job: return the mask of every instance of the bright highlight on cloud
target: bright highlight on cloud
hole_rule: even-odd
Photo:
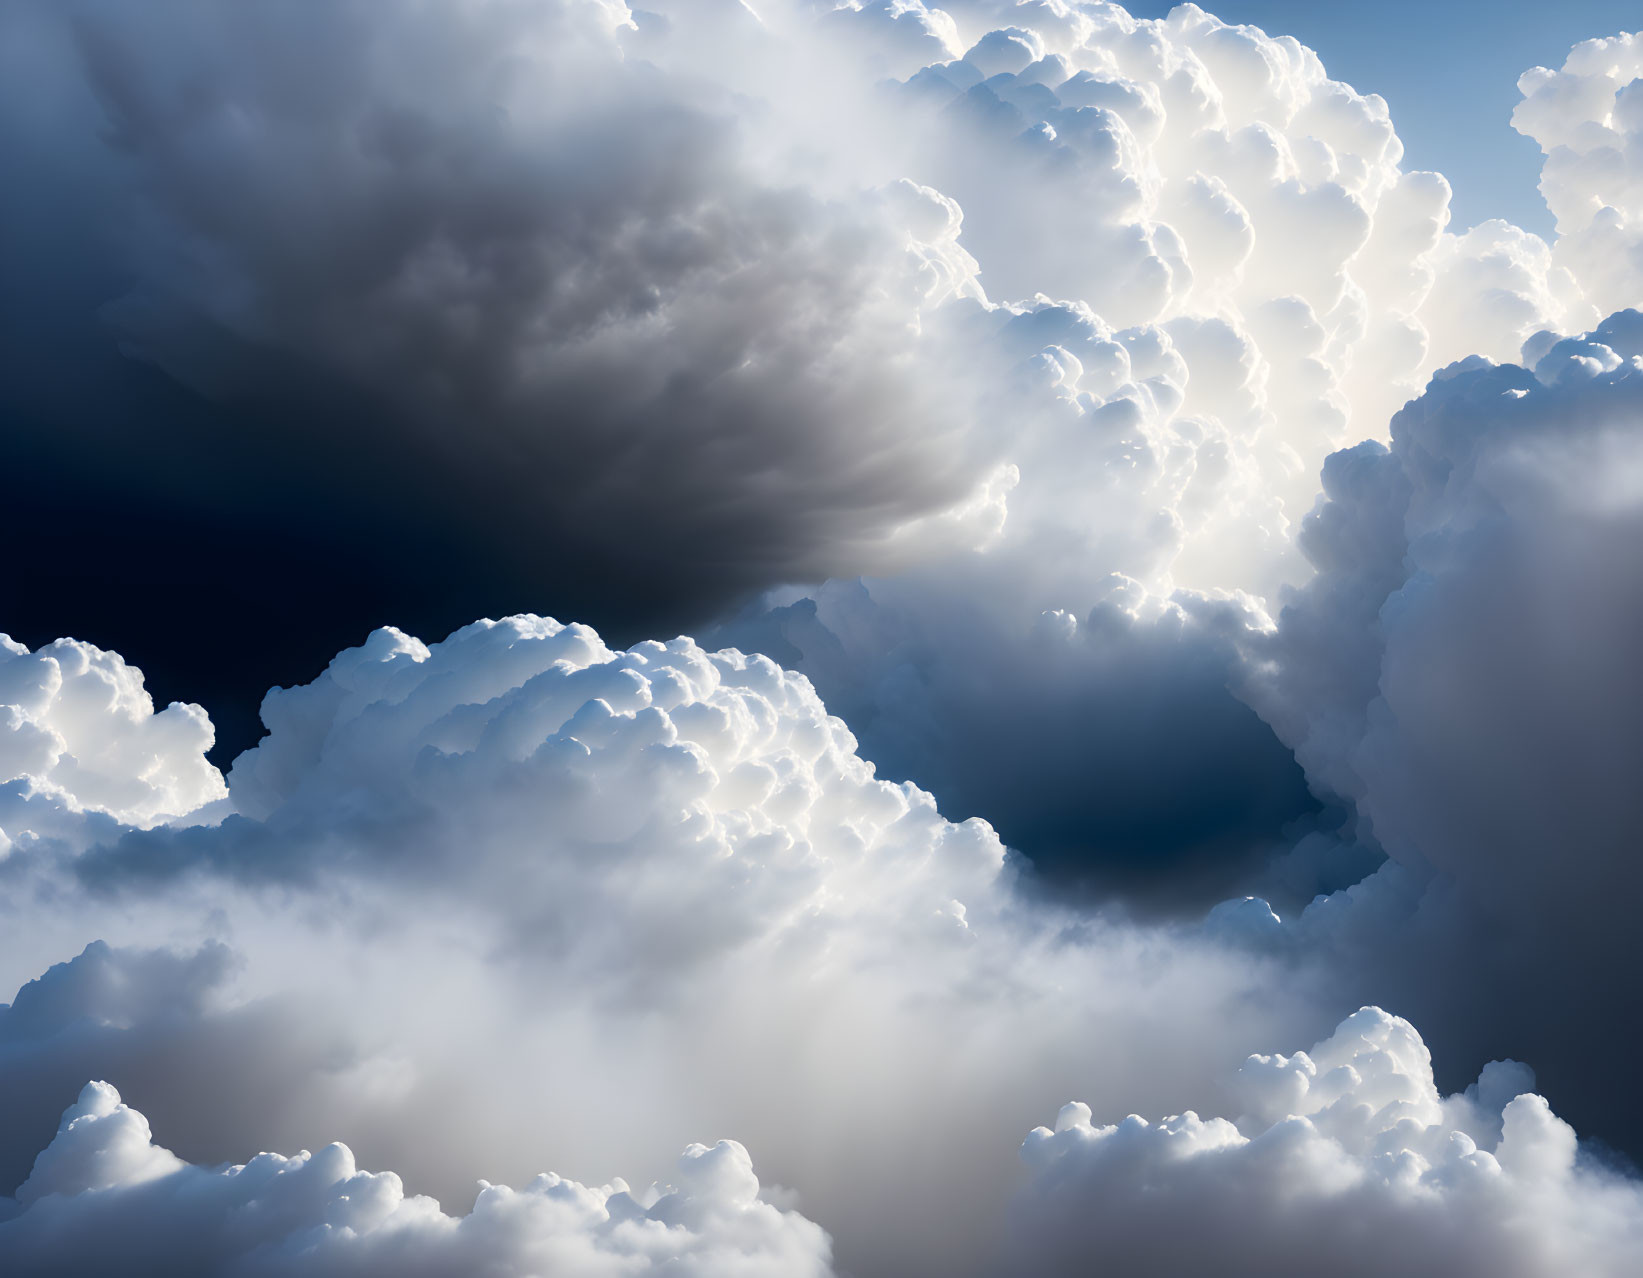
[[[0,1268],[238,1273],[982,1274],[1023,1272],[1621,1275],[1643,1244],[1643,1192],[1600,1152],[1643,1149],[1643,1109],[1614,1029],[1643,1017],[1636,862],[1643,394],[1636,36],[1578,45],[1561,71],[1527,72],[1514,124],[1543,146],[1553,242],[1498,221],[1450,234],[1446,180],[1404,168],[1392,107],[1331,79],[1313,51],[1183,6],[1153,22],[1107,4],[592,4],[75,4],[9,12],[15,82],[0,149],[51,156],[64,237],[122,282],[102,317],[123,350],[203,398],[246,457],[279,454],[262,500],[298,519],[340,503],[432,594],[452,562],[551,604],[557,581],[596,582],[629,626],[699,635],[659,641],[522,612],[420,637],[389,624],[265,696],[262,741],[219,771],[201,706],[154,707],[134,664],[83,641],[0,645],[0,985],[0,1193]],[[284,638],[197,626],[202,663]],[[177,451],[145,447],[122,485],[140,494]],[[1309,1054],[1250,1056],[1341,1024]],[[1055,1130],[1020,1136],[1072,1095]]]
[[[0,794],[0,814],[29,797],[59,802],[72,810],[102,812],[128,824],[145,825],[189,812],[227,794],[221,775],[203,757],[214,741],[209,719],[200,706],[175,703],[157,714],[139,672],[116,654],[64,639],[33,652],[0,633],[0,781],[11,782]],[[5,817],[0,816],[0,838],[4,838]]]

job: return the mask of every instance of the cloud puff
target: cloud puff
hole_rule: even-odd
[[[1620,1275],[1630,1273],[1643,1240],[1643,1190],[1580,1157],[1574,1132],[1531,1089],[1534,1075],[1514,1062],[1492,1062],[1467,1092],[1443,1098],[1434,1083],[1429,1053],[1412,1024],[1366,1006],[1310,1052],[1249,1058],[1237,1080],[1244,1113],[1236,1122],[1185,1112],[1152,1124],[1135,1114],[1114,1125],[1096,1125],[1083,1103],[1063,1107],[1054,1128],[1034,1129],[1021,1150],[1033,1181],[1019,1203],[1012,1265],[1041,1273],[1087,1273],[1093,1256],[1105,1271],[1164,1276],[1201,1269],[1227,1276],[1320,1271],[1364,1277],[1401,1275]]]
[[[705,651],[686,638],[613,653],[591,629],[528,616],[473,624],[431,648],[390,628],[338,656],[315,683],[271,692],[263,705],[269,736],[237,760],[228,780],[235,816],[218,826],[129,838],[79,862],[87,881],[162,876],[199,860],[238,879],[304,881],[316,876],[393,873],[418,892],[434,880],[518,926],[518,944],[544,943],[572,961],[573,947],[611,947],[586,956],[604,974],[622,970],[645,982],[750,944],[818,943],[839,926],[889,942],[905,927],[963,937],[966,901],[985,903],[1004,867],[1004,849],[985,822],[953,825],[913,786],[878,780],[842,722],[829,715],[807,682],[763,658]],[[546,836],[541,852],[524,856],[516,837],[535,827]]]
[[[0,796],[0,813],[16,813],[29,796],[58,801],[72,809],[104,813],[124,823],[144,826],[184,814],[227,794],[221,775],[204,757],[214,741],[210,720],[199,705],[174,703],[157,714],[139,671],[114,653],[65,638],[32,652],[0,633],[0,782],[11,782]],[[13,837],[21,833],[12,819],[0,818]]]
[[[1446,1051],[1507,1050],[1534,1060],[1574,1120],[1635,1139],[1643,1124],[1623,1068],[1600,1049],[1603,1021],[1570,993],[1598,982],[1627,1017],[1643,1003],[1634,908],[1643,893],[1633,834],[1643,816],[1632,777],[1643,743],[1632,707],[1642,693],[1633,656],[1643,632],[1643,598],[1633,566],[1643,521],[1643,317],[1623,311],[1583,337],[1538,336],[1525,347],[1525,368],[1474,359],[1448,368],[1394,420],[1390,447],[1369,443],[1333,455],[1324,469],[1325,496],[1299,537],[1318,574],[1283,610],[1275,634],[1248,636],[1253,667],[1247,694],[1300,760],[1315,790],[1349,801],[1357,821],[1348,834],[1385,850],[1393,863],[1361,887],[1317,903],[1301,922],[1318,943],[1354,955],[1343,965],[1416,1012]]]
[[[19,706],[1,908],[29,924],[0,962],[35,974],[91,937],[109,939],[18,997],[4,1066],[44,1090],[166,1051],[188,1061],[139,1098],[156,1116],[189,1110],[192,1163],[294,1146],[319,1122],[419,1188],[530,1174],[551,1140],[553,1162],[583,1179],[654,1168],[701,1131],[734,1131],[838,1239],[842,1266],[876,1274],[974,1267],[996,1240],[1011,1175],[1007,1140],[1058,1099],[1085,1096],[1091,1117],[1222,1097],[1217,1077],[1255,1044],[1313,1036],[1359,983],[1399,994],[1457,1060],[1512,1053],[1539,1061],[1563,1111],[1583,1126],[1638,1130],[1630,1057],[1572,992],[1617,985],[1613,1015],[1634,1019],[1638,320],[1621,314],[1582,338],[1589,271],[1515,227],[1446,235],[1447,186],[1403,171],[1385,103],[1334,83],[1296,42],[1227,26],[1186,5],[1159,24],[1110,7],[908,3],[821,15],[828,46],[807,69],[809,10],[666,6],[184,7],[140,20],[113,3],[77,6],[72,60],[41,62],[54,94],[95,101],[109,144],[87,162],[127,233],[116,259],[138,280],[107,314],[127,349],[228,406],[252,400],[288,426],[289,470],[429,509],[514,586],[581,573],[644,610],[687,598],[700,608],[795,578],[733,629],[777,660],[685,640],[608,647],[595,631],[526,614],[463,629],[432,646],[393,628],[264,703],[269,737],[220,780],[203,714],[153,712],[120,662],[83,646],[84,689],[38,696],[48,663],[7,648]],[[1246,656],[1245,693],[1318,793],[1354,818],[1318,860],[1390,862],[1286,924],[1253,899],[1200,928],[1129,923],[1021,892],[1016,868],[991,826],[949,821],[918,785],[882,780],[863,754],[940,783],[946,809],[997,809],[1053,850],[1090,812],[1102,843],[1139,794],[1152,812],[1220,795],[1223,807],[1183,825],[1159,865],[1225,875],[1309,805],[1292,763],[1223,687]],[[1526,336],[1532,372],[1471,358],[1394,422],[1391,443],[1338,451],[1324,464],[1327,501],[1289,538],[1325,452],[1370,431],[1438,361],[1470,350],[1505,358]],[[219,1062],[260,1056],[279,1103],[196,1086]],[[166,1163],[125,1119],[103,1133],[186,1185],[231,1179]],[[1189,1148],[1236,1146],[1225,1128],[1178,1126]],[[1307,1167],[1339,1168],[1273,1113]]]
[[[127,1106],[109,1083],[91,1082],[72,1105],[0,1224],[0,1246],[13,1273],[30,1274],[115,1268],[181,1274],[520,1274],[549,1270],[594,1275],[824,1275],[832,1272],[828,1236],[812,1222],[763,1200],[747,1151],[734,1141],[690,1146],[677,1163],[677,1185],[633,1191],[621,1180],[596,1188],[544,1173],[519,1190],[485,1184],[468,1215],[452,1218],[431,1198],[405,1195],[398,1175],[358,1170],[352,1152],[341,1143],[291,1157],[263,1152],[246,1164],[222,1168],[195,1167],[153,1143],[146,1116]]]
[[[1524,73],[1517,84],[1523,97],[1512,116],[1513,127],[1539,144],[1546,157],[1539,188],[1557,222],[1558,238],[1553,252],[1556,263],[1574,277],[1601,313],[1636,304],[1643,295],[1643,34],[1625,34],[1576,44],[1559,70],[1536,67]]]
[[[1383,430],[1385,420],[1437,365],[1470,352],[1505,359],[1536,329],[1586,318],[1576,286],[1553,271],[1543,243],[1531,236],[1515,253],[1502,248],[1503,231],[1447,235],[1449,187],[1438,174],[1401,171],[1402,149],[1385,101],[1330,79],[1318,56],[1295,41],[1224,23],[1189,3],[1156,22],[1138,22],[1117,6],[980,5],[954,11],[969,53],[911,74],[900,96],[908,145],[894,157],[906,173],[954,198],[966,215],[962,239],[994,300],[1055,298],[1086,307],[1114,330],[1159,326],[1179,359],[1134,377],[1166,379],[1175,393],[1158,416],[1208,423],[1209,439],[1184,435],[1176,450],[1225,484],[1212,507],[1223,517],[1198,540],[1195,501],[1176,503],[1188,537],[1175,572],[1182,585],[1268,590],[1259,531],[1281,542],[1284,510],[1292,520],[1310,504],[1316,465],[1331,445]],[[1115,361],[1067,344],[1060,377],[1069,392],[1111,398]],[[1025,474],[1035,452],[1029,437],[1012,457]],[[1064,443],[1047,456],[1079,456]],[[1106,566],[1145,579],[1133,565]]]

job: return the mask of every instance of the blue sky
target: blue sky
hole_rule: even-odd
[[[1532,65],[1560,66],[1571,44],[1635,28],[1643,12],[1636,0],[1582,0],[1553,4],[1494,3],[1489,0],[1382,0],[1372,4],[1335,0],[1206,0],[1202,7],[1228,21],[1254,24],[1273,35],[1292,35],[1317,51],[1332,75],[1364,92],[1378,92],[1387,99],[1406,149],[1405,168],[1433,168],[1448,176],[1454,189],[1452,229],[1460,230],[1492,217],[1503,217],[1544,236],[1552,233],[1551,217],[1537,191],[1539,148],[1510,128],[1510,113],[1518,100],[1516,78]],[[1138,1],[1126,7],[1139,16],[1162,16],[1174,5]]]

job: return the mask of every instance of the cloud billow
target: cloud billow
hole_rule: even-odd
[[[1114,1125],[1093,1125],[1087,1105],[1064,1106],[1054,1128],[1033,1130],[1021,1152],[1033,1178],[1017,1207],[1013,1262],[1045,1274],[1087,1272],[1091,1254],[1116,1273],[1160,1276],[1198,1269],[1227,1277],[1321,1270],[1346,1275],[1620,1275],[1630,1271],[1643,1240],[1643,1195],[1637,1186],[1579,1157],[1573,1133],[1532,1090],[1534,1075],[1512,1061],[1492,1062],[1466,1092],[1444,1098],[1433,1083],[1430,1055],[1412,1024],[1372,1007],[1361,1009],[1309,1053],[1252,1056],[1239,1073],[1238,1089],[1248,1109],[1236,1122],[1187,1112],[1153,1123],[1133,1115]]]
[[[1116,571],[1157,589],[1272,591],[1306,572],[1288,542],[1327,451],[1372,432],[1437,364],[1477,351],[1501,359],[1536,329],[1595,321],[1578,280],[1514,227],[1446,233],[1448,188],[1439,175],[1405,172],[1387,104],[1331,79],[1311,51],[1183,6],[1163,22],[1138,22],[1116,7],[765,7],[665,3],[643,12],[585,1],[418,8],[161,5],[142,15],[90,1],[14,7],[17,102],[0,145],[43,175],[59,217],[12,213],[19,290],[5,305],[23,344],[7,458],[81,491],[88,448],[165,495],[145,502],[117,483],[76,512],[76,552],[49,572],[29,554],[9,629],[38,645],[64,627],[140,658],[158,688],[221,706],[226,762],[257,733],[250,709],[268,683],[299,675],[364,629],[393,620],[439,634],[472,617],[530,610],[582,616],[624,639],[709,619],[768,587],[900,570],[974,548],[1006,522],[1053,563],[1085,562],[1012,623],[1020,633],[1045,609],[1088,616],[1094,582]],[[242,661],[182,669],[173,654],[191,628],[226,622],[242,633]],[[158,622],[164,643],[130,628],[156,588],[193,624]],[[100,568],[112,531],[132,550],[120,572]]]
[[[807,681],[762,657],[707,651],[685,638],[612,650],[590,628],[519,617],[471,625],[432,646],[390,629],[339,655],[315,682],[271,693],[263,708],[270,735],[231,770],[228,797],[164,827],[110,829],[106,816],[25,805],[11,820],[13,897],[42,901],[10,963],[21,980],[93,935],[109,941],[114,959],[82,956],[80,970],[137,962],[125,955],[225,939],[237,956],[237,975],[184,1015],[98,1006],[81,1051],[20,1039],[15,1056],[42,1098],[101,1076],[187,1137],[185,1157],[203,1163],[337,1138],[445,1200],[466,1195],[474,1178],[518,1180],[543,1156],[579,1179],[608,1176],[613,1161],[650,1177],[694,1134],[733,1134],[835,1239],[844,1266],[877,1274],[960,1261],[996,1234],[1014,1174],[1012,1132],[1074,1086],[1116,1105],[1216,1094],[1218,1074],[1270,1035],[1301,1033],[1318,1014],[1307,998],[1252,1013],[1248,1003],[1278,967],[1187,925],[1142,926],[1021,893],[1007,849],[984,821],[949,822],[916,786],[881,779]],[[143,1044],[170,1040],[181,1053],[194,1041],[270,1063],[281,1083],[250,1110],[178,1071],[175,1088],[146,1069]],[[903,1196],[860,1166],[866,1148],[896,1181],[929,1189]],[[492,1087],[472,1088],[473,1045],[484,1044]],[[50,838],[30,828],[39,813],[58,823]],[[964,1226],[941,1225],[964,1202]]]
[[[19,989],[0,1024],[0,1260],[106,1266],[110,1248],[169,1272],[405,1272],[406,1266],[901,1274],[1275,1268],[1362,1272],[1621,1273],[1639,1238],[1637,1181],[1603,1169],[1603,1140],[1643,1149],[1627,1027],[1643,1012],[1635,865],[1643,327],[1630,296],[1635,39],[1579,46],[1561,72],[1529,72],[1516,125],[1544,145],[1555,242],[1497,222],[1450,234],[1445,179],[1406,170],[1388,104],[1333,80],[1311,50],[1184,6],[1152,23],[1110,5],[735,4],[151,5],[88,2],[7,10],[0,152],[26,160],[48,198],[5,210],[3,323],[31,352],[2,389],[17,565],[0,667],[0,987]],[[1055,1133],[1022,1134],[1072,1096]]]

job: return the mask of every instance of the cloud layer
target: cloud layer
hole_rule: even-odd
[[[153,1143],[145,1115],[127,1106],[107,1082],[88,1083],[19,1190],[10,1220],[0,1219],[0,1248],[18,1273],[107,1270],[146,1273],[246,1275],[306,1274],[349,1275],[562,1272],[593,1275],[830,1275],[828,1237],[804,1218],[764,1202],[746,1150],[734,1141],[689,1146],[677,1163],[678,1184],[634,1192],[622,1181],[595,1188],[544,1173],[519,1190],[485,1185],[467,1216],[450,1217],[430,1198],[405,1195],[398,1175],[359,1170],[348,1147],[338,1144],[288,1157],[263,1152],[246,1164],[219,1169],[196,1167]]]
[[[1029,1178],[1012,1204],[1012,1233],[983,1272],[1087,1273],[1092,1256],[1118,1273],[1161,1276],[1207,1265],[1227,1276],[1316,1268],[1373,1278],[1395,1274],[1624,1275],[1643,1240],[1643,1189],[1582,1157],[1573,1132],[1532,1089],[1533,1073],[1514,1061],[1491,1062],[1467,1091],[1444,1098],[1434,1083],[1429,1053],[1412,1024],[1365,1007],[1309,1052],[1250,1056],[1236,1078],[1237,1122],[1185,1112],[1153,1124],[1135,1115],[1102,1126],[1080,1101],[1063,1106],[1054,1128],[1035,1128],[1020,1150]],[[406,1195],[398,1175],[360,1171],[346,1145],[215,1169],[192,1165],[153,1143],[147,1119],[105,1082],[85,1086],[13,1200],[0,1200],[0,1248],[26,1273],[112,1264],[171,1273],[521,1273],[556,1264],[587,1273],[830,1274],[830,1240],[815,1224],[765,1198],[746,1150],[733,1140],[687,1148],[673,1172],[676,1184],[635,1191],[620,1179],[598,1189],[544,1173],[518,1191],[484,1183],[469,1215],[452,1218],[432,1199]]]
[[[0,987],[0,1183],[0,1259],[177,1272],[779,1272],[890,1275],[1037,1271],[1619,1274],[1640,1243],[1640,1193],[1573,1133],[1643,1149],[1643,1115],[1619,1030],[1642,1017],[1636,650],[1643,635],[1643,318],[1637,311],[1637,38],[1595,42],[1524,78],[1516,126],[1542,143],[1555,242],[1494,222],[1451,235],[1444,179],[1407,171],[1387,103],[1332,80],[1311,50],[1183,7],[1152,23],[1105,4],[920,4],[518,3],[127,6],[84,0],[0,14],[0,159],[25,156],[54,217],[0,210],[23,287],[0,303],[8,333],[71,331],[122,370],[81,390],[78,359],[29,358],[5,400],[7,465],[79,504],[51,555],[16,484],[22,643],[0,641]],[[155,707],[139,671],[105,644],[41,638],[34,600],[91,595],[103,612],[162,615],[168,668],[296,680],[261,699],[262,740],[219,771],[201,706]],[[262,625],[221,620],[192,578],[261,601]],[[536,615],[537,600],[588,600],[601,631]],[[1056,1132],[1020,1133],[1071,1095]]]
[[[58,1031],[21,1034],[13,1053],[36,1098],[102,1076],[188,1137],[184,1156],[202,1163],[337,1137],[447,1201],[477,1178],[530,1176],[542,1150],[582,1180],[625,1166],[661,1176],[660,1161],[702,1129],[736,1136],[835,1238],[851,1271],[888,1274],[958,1264],[997,1234],[1013,1176],[1012,1134],[1073,1087],[1116,1107],[1183,1094],[1214,1100],[1222,1074],[1269,1035],[1308,1032],[1319,1015],[1303,991],[1282,1006],[1252,1003],[1277,966],[1187,927],[1145,927],[1021,895],[1005,847],[984,821],[948,822],[916,786],[881,780],[803,677],[735,651],[712,653],[685,639],[612,651],[588,628],[521,616],[473,625],[432,646],[390,629],[341,654],[314,683],[271,693],[263,709],[271,733],[230,772],[229,815],[145,830],[91,827],[28,840],[13,881],[38,904],[11,964],[27,977],[92,930],[118,948],[87,953],[22,1004],[71,1006],[45,1021],[67,1025],[90,972],[188,972],[187,958],[140,959],[141,950],[228,940],[240,965],[191,1001],[180,994],[122,1014],[118,1000],[90,1005],[74,1051]],[[191,1081],[234,1051],[267,1060],[280,1082],[254,1111]],[[169,1081],[145,1069],[145,1044],[170,1039],[179,1054],[217,1043]],[[483,1044],[491,1086],[473,1088],[474,1045]]]
[[[1111,5],[848,6],[667,4],[643,12],[586,0],[298,11],[263,2],[217,10],[174,0],[137,18],[115,3],[68,5],[20,4],[8,15],[14,100],[0,144],[40,176],[52,219],[12,215],[20,289],[6,312],[23,343],[58,343],[19,363],[12,461],[65,477],[96,446],[165,493],[165,518],[118,486],[83,506],[138,551],[122,573],[95,572],[96,552],[49,574],[29,555],[20,589],[31,644],[72,613],[125,652],[129,601],[99,609],[80,597],[143,575],[206,624],[229,609],[248,620],[245,660],[265,683],[384,619],[446,629],[472,616],[553,606],[633,636],[691,623],[767,587],[941,562],[1007,527],[1006,577],[1033,565],[1034,599],[1015,631],[1049,608],[1086,617],[1113,571],[1160,591],[1242,589],[1264,597],[1307,572],[1287,533],[1312,502],[1317,464],[1330,449],[1373,434],[1434,367],[1474,352],[1505,359],[1537,328],[1589,326],[1600,287],[1533,237],[1499,223],[1451,236],[1442,177],[1405,171],[1387,104],[1331,79],[1311,50],[1185,7],[1146,23]],[[316,633],[280,638],[240,577],[290,590]],[[213,670],[211,695],[236,707],[234,745],[254,741],[247,693]],[[187,686],[166,645],[140,654],[162,686]],[[99,355],[114,343],[174,385]],[[408,558],[450,582],[442,608]],[[58,377],[67,348],[91,376]],[[103,311],[99,334],[64,301]]]

